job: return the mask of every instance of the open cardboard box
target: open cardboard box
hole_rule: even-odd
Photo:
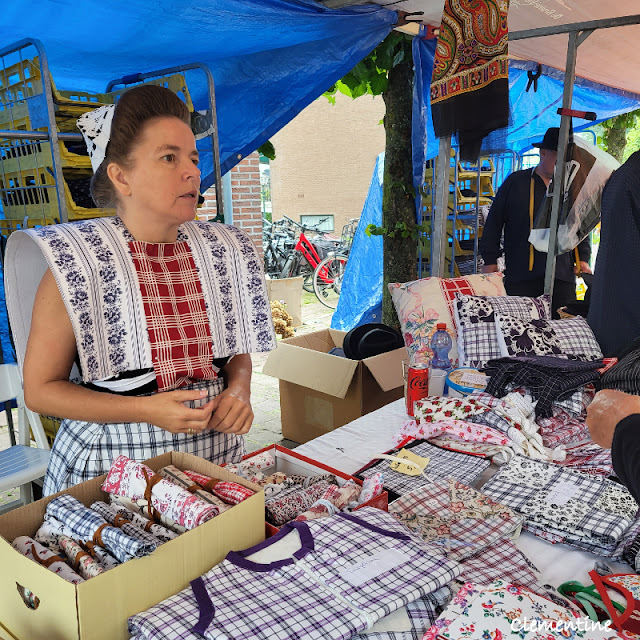
[[[314,333],[282,340],[276,349],[270,352],[263,369],[263,373],[280,379],[280,400],[283,437],[302,444],[311,440],[402,397],[403,391],[402,361],[408,357],[405,347],[360,361],[340,357],[328,353],[333,347],[341,347],[346,332],[330,329],[326,329]]]
[[[337,470],[329,466],[297,453],[293,450],[274,444],[244,456],[243,461],[266,451],[271,453],[275,461],[275,467],[260,469],[267,475],[278,472],[282,472],[288,475],[297,474],[304,476],[310,476],[325,473],[331,473],[337,477],[340,487],[348,480],[353,480],[362,487],[363,482],[359,479]],[[388,512],[388,494],[386,490],[357,508],[359,509],[365,506],[377,508]],[[265,521],[266,532],[267,538],[278,532],[278,528]]]
[[[187,587],[190,581],[207,572],[231,551],[248,548],[264,540],[264,492],[257,486],[204,459],[186,453],[168,452],[144,462],[154,470],[172,464],[181,469],[190,469],[223,480],[231,480],[256,491],[255,495],[199,526],[160,546],[149,556],[132,560],[76,586],[12,549],[10,542],[20,535],[33,535],[42,523],[47,504],[59,493],[0,516],[0,624],[19,640],[128,640],[127,620],[132,614],[143,611]],[[71,494],[87,506],[98,499],[104,501],[108,496],[101,489],[104,475],[60,492]],[[40,601],[35,610],[26,606],[18,587],[29,589]]]

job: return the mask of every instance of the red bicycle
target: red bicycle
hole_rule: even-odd
[[[288,258],[281,272],[281,278],[294,277],[300,275],[304,276],[304,288],[307,290],[311,289],[325,306],[335,309],[340,293],[342,279],[348,256],[336,253],[340,245],[340,240],[317,239],[311,240],[303,233],[310,228],[291,221],[295,225],[301,228],[302,230],[292,253]]]

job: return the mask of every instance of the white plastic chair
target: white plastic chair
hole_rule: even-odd
[[[0,404],[15,399],[18,409],[18,444],[11,446],[7,449],[0,451],[0,492],[20,486],[20,500],[0,506],[0,513],[5,512],[21,504],[27,504],[33,500],[31,483],[45,475],[50,453],[50,448],[39,416],[25,406],[20,373],[16,364],[1,364],[0,369]],[[37,448],[30,447],[30,429],[35,439]]]

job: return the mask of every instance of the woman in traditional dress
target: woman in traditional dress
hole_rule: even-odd
[[[23,369],[26,405],[38,413],[64,418],[55,440],[44,486],[45,496],[106,472],[118,454],[141,460],[172,450],[186,451],[218,463],[238,461],[244,452],[244,437],[254,419],[250,403],[251,352],[271,350],[276,344],[259,256],[247,234],[231,226],[195,221],[200,183],[197,151],[187,106],[170,90],[147,84],[127,91],[114,106],[104,106],[79,118],[78,125],[86,139],[94,172],[90,190],[98,207],[115,207],[117,215],[15,233],[8,245],[8,259],[13,259],[25,235],[38,245],[48,267],[37,290]]]

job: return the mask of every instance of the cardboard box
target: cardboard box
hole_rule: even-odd
[[[303,323],[301,309],[302,304],[303,276],[298,277],[266,280],[268,296],[270,301],[282,301],[286,306],[286,310],[293,318],[293,327],[300,327]]]
[[[267,475],[277,472],[282,472],[288,475],[297,474],[304,476],[310,476],[325,473],[330,473],[336,476],[341,487],[347,480],[353,480],[362,487],[363,481],[324,464],[302,455],[293,450],[274,444],[248,454],[244,456],[243,461],[268,450],[273,455],[275,462],[275,467],[261,470]],[[388,511],[388,491],[383,491],[382,493],[363,504],[358,509],[366,506]],[[278,532],[278,528],[265,521],[265,528],[267,537],[271,536]]]
[[[187,587],[190,581],[208,571],[225,557],[230,550],[243,550],[264,540],[264,492],[258,487],[201,458],[186,453],[170,452],[144,462],[155,471],[170,464],[225,480],[232,480],[257,491],[255,495],[209,521],[160,546],[150,556],[134,559],[76,586],[19,553],[9,545],[12,540],[21,535],[33,535],[42,522],[47,505],[57,494],[8,513],[0,518],[0,623],[19,640],[128,640],[127,620],[132,614],[143,611]],[[106,494],[100,489],[104,475],[73,487],[66,491],[88,506],[96,500],[105,500]],[[39,606],[34,610],[26,606],[18,590],[21,585],[39,598]]]
[[[326,329],[307,335],[282,340],[275,351],[270,352],[262,372],[280,379],[280,400],[283,437],[302,444],[311,440],[402,397],[403,393],[402,361],[408,357],[405,347],[360,361],[335,356],[328,353],[333,347],[341,347],[346,332]]]

